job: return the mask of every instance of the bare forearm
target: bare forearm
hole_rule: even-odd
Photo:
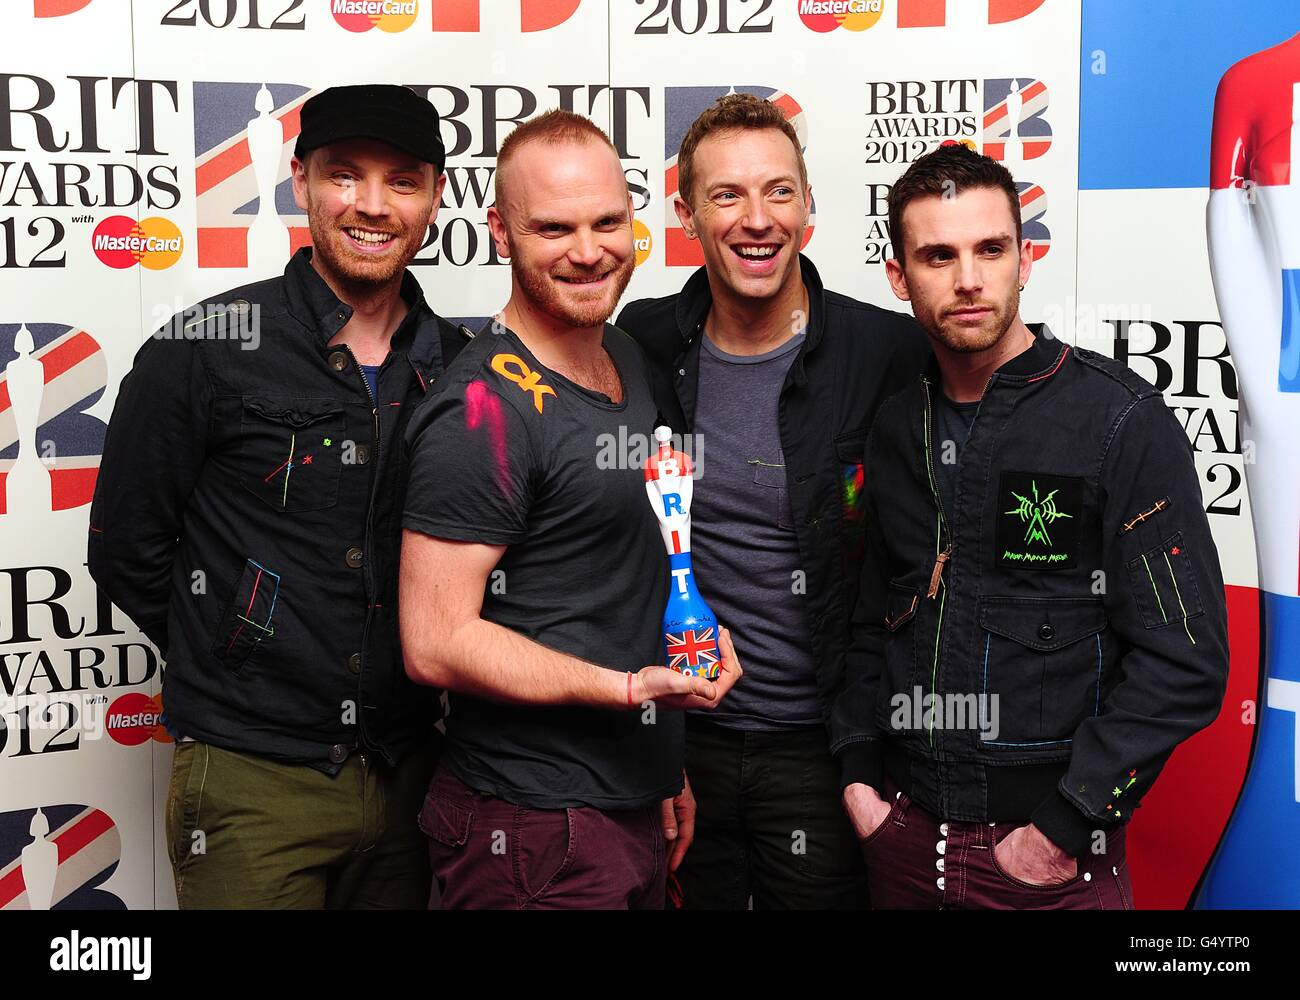
[[[606,708],[628,707],[628,674],[611,670],[545,647],[501,625],[475,618],[441,635],[436,656],[419,657],[407,667],[417,670],[417,679],[452,691],[503,702],[530,705],[578,705]]]

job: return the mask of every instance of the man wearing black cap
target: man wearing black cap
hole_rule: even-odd
[[[292,165],[295,200],[307,214],[314,248],[298,251],[281,276],[244,286],[181,314],[144,345],[120,388],[107,439],[90,519],[89,566],[94,579],[165,655],[164,720],[177,741],[167,811],[167,838],[180,907],[423,907],[430,891],[427,856],[414,820],[430,773],[436,700],[407,679],[402,665],[396,617],[396,581],[404,474],[401,441],[408,416],[463,341],[455,327],[434,315],[407,269],[437,214],[445,178],[438,117],[432,106],[401,86],[332,87],[305,103]]]

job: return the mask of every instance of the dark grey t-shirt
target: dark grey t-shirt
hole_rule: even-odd
[[[669,579],[665,548],[644,487],[644,453],[623,456],[611,442],[652,441],[656,413],[640,348],[625,333],[606,325],[603,345],[618,367],[626,398],[617,405],[541,366],[512,331],[494,334],[489,325],[459,354],[412,419],[407,435],[411,470],[403,526],[439,538],[508,546],[485,590],[482,617],[548,647],[621,672],[662,662],[660,628]],[[652,725],[643,722],[643,712],[567,707],[512,706],[452,693],[445,762],[466,784],[523,807],[553,809],[586,805],[605,810],[634,808],[672,796],[682,788],[683,736],[681,712],[658,708]]]
[[[950,400],[942,390],[936,387],[932,394],[934,417],[931,445],[934,457],[934,470],[941,499],[947,516],[952,518],[955,508],[955,493],[958,461],[980,403],[976,401],[958,403]]]
[[[742,679],[708,718],[730,728],[769,731],[821,725],[814,663],[802,589],[798,586],[799,552],[786,485],[786,472],[778,425],[778,401],[783,384],[805,336],[800,333],[769,353],[755,356],[727,355],[705,337],[701,344],[694,431],[702,446],[701,474],[695,485],[692,512],[693,562],[700,591],[721,622],[731,630],[744,671]]]

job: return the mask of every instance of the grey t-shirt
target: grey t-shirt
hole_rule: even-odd
[[[799,551],[786,485],[786,472],[778,425],[778,397],[804,337],[801,332],[767,354],[743,357],[725,353],[705,337],[701,344],[694,431],[702,445],[702,472],[695,485],[692,506],[692,557],[699,589],[721,623],[731,630],[745,674],[708,719],[734,729],[771,731],[820,725],[814,660],[802,589],[798,587]]]
[[[495,335],[488,326],[461,351],[413,417],[407,433],[410,473],[403,526],[433,537],[507,546],[485,589],[481,615],[540,644],[619,672],[662,662],[660,629],[669,583],[667,554],[644,487],[643,453],[609,461],[610,441],[651,440],[657,412],[640,348],[623,332],[606,325],[603,344],[619,370],[626,398],[618,405],[542,366],[511,330]],[[649,724],[641,710],[517,706],[452,693],[444,761],[468,785],[520,806],[543,809],[589,806],[603,810],[630,809],[668,798],[681,790],[684,742],[682,713],[660,707]]]
[[[933,405],[932,446],[934,470],[946,517],[954,517],[957,467],[961,452],[980,404],[979,400],[959,403],[950,400],[939,387],[932,392]]]

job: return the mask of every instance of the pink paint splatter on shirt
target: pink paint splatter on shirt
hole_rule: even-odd
[[[465,393],[467,430],[477,430],[482,428],[486,430],[498,486],[505,497],[510,500],[513,493],[507,448],[505,422],[502,412],[500,399],[480,380],[474,380],[467,385]]]

